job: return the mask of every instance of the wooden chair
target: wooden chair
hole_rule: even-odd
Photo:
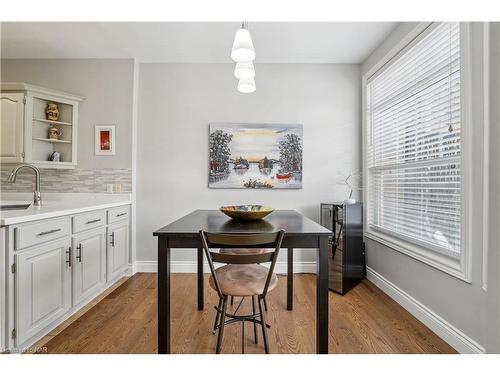
[[[224,329],[225,325],[237,322],[242,322],[242,353],[244,353],[244,322],[252,322],[254,330],[254,340],[257,344],[257,324],[261,325],[265,351],[269,354],[269,347],[266,329],[271,327],[266,324],[263,306],[263,301],[269,291],[276,287],[278,279],[274,272],[274,268],[285,231],[259,234],[223,234],[200,231],[201,239],[211,272],[209,284],[217,293],[219,297],[219,302],[216,308],[216,324],[214,330],[218,330],[216,353],[220,353],[222,345]],[[231,314],[227,312],[228,297],[252,297],[252,314],[242,315]],[[267,250],[254,253],[236,252],[228,253],[211,251],[210,248],[239,248],[263,248]],[[225,265],[216,269],[213,263],[225,263]],[[266,267],[260,264],[271,262],[270,268]],[[258,313],[256,313],[255,303],[257,298]]]

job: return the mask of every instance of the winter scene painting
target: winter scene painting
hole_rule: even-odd
[[[214,188],[297,189],[302,188],[302,174],[303,170],[302,151],[302,125],[260,124],[210,124],[209,149],[209,187]]]

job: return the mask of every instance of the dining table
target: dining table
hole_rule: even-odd
[[[197,310],[204,310],[204,254],[200,236],[200,230],[215,233],[244,234],[273,232],[281,230],[285,232],[281,247],[287,250],[287,291],[286,302],[287,310],[293,310],[293,257],[294,249],[315,249],[316,258],[316,353],[321,354],[328,354],[328,269],[329,239],[332,235],[331,231],[303,215],[295,210],[276,210],[263,219],[254,221],[236,221],[226,216],[218,210],[210,209],[198,209],[171,223],[155,231],[153,235],[158,237],[158,349],[158,354],[169,354],[171,350],[171,249],[180,250],[197,249]]]

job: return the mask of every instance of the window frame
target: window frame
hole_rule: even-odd
[[[378,74],[430,32],[431,32],[438,23],[432,22],[421,22],[381,58],[362,76],[362,146],[363,180],[364,184],[363,199],[364,237],[375,241],[464,281],[471,284],[472,242],[472,171],[471,94],[471,36],[469,23],[460,22],[460,41],[461,109],[461,153],[460,157],[461,167],[461,229],[460,259],[454,259],[438,253],[428,248],[403,239],[389,233],[369,227],[368,223],[369,213],[368,196],[370,189],[367,164],[367,121],[368,113],[366,92],[368,80]]]

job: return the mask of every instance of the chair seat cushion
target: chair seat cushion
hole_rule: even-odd
[[[257,264],[229,264],[216,269],[216,274],[223,294],[229,296],[246,296],[261,295],[263,292],[266,280],[269,270],[268,268]],[[277,276],[273,274],[267,291],[270,291],[276,287],[278,281]],[[210,276],[209,283],[211,287],[215,290],[215,282],[212,275]]]
[[[218,252],[222,254],[239,255],[249,255],[262,254],[275,251],[275,249],[259,248],[221,248]]]

